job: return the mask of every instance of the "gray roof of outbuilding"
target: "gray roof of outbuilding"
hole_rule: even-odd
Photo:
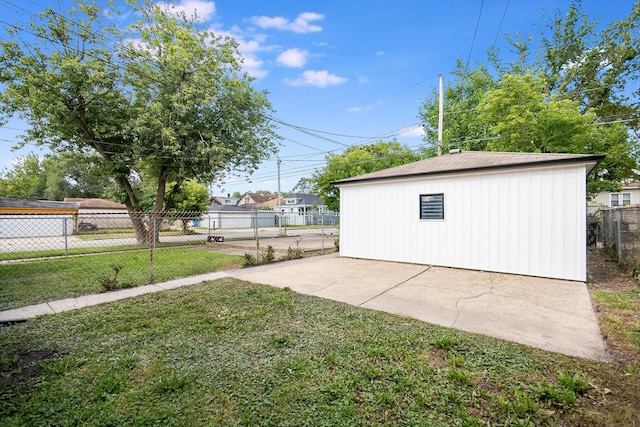
[[[0,207],[26,208],[35,209],[68,209],[79,208],[79,203],[73,202],[52,201],[34,200],[30,200],[11,198],[0,198]]]
[[[212,206],[209,209],[210,212],[222,212],[220,211],[229,212],[251,212],[252,210],[253,209],[248,209],[240,206],[223,204],[224,205],[220,205]]]
[[[487,170],[509,169],[531,167],[536,167],[575,163],[592,164],[591,168],[604,159],[605,155],[553,153],[488,152],[468,151],[464,151],[457,153],[451,153],[418,161],[403,165],[336,181],[331,184],[338,185],[366,181],[393,179],[434,175],[455,174],[476,172]]]
[[[301,201],[296,202],[296,205],[314,205],[320,206],[325,205],[323,201],[319,196],[303,193],[292,193],[284,199],[288,199],[292,198],[297,200],[300,199]]]

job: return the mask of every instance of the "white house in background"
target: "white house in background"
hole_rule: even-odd
[[[588,204],[589,213],[592,213],[601,208],[607,208],[623,206],[631,206],[640,204],[640,182],[631,182],[627,183],[621,183],[622,190],[618,192],[599,192]]]
[[[266,209],[270,209],[276,212],[280,209],[283,225],[316,225],[324,223],[327,224],[336,224],[336,216],[330,217],[326,215],[327,211],[326,207],[322,199],[314,195],[303,193],[293,193],[278,200],[277,198],[261,203],[258,208]]]
[[[320,197],[314,195],[303,193],[294,193],[280,199],[280,208],[283,213],[290,213],[302,215],[312,213],[319,213],[326,212],[326,206]],[[278,211],[278,200],[276,196],[276,199],[270,200],[260,205]]]
[[[227,193],[227,196],[212,196],[210,199],[210,208],[214,208],[217,206],[228,205],[232,205],[234,206],[238,204],[239,198],[229,196],[231,195]]]
[[[573,154],[471,152],[457,152],[334,182],[340,189],[341,222],[340,249],[341,256],[481,270],[582,281],[586,281],[586,174],[605,156]]]

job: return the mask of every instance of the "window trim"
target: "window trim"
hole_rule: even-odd
[[[622,207],[630,205],[634,204],[633,203],[632,196],[632,192],[626,191],[623,191],[619,192],[613,192],[609,194],[609,206],[612,207]],[[625,193],[629,195],[629,202],[628,204],[624,204],[624,197]],[[617,202],[618,204],[614,206],[613,203],[613,196],[616,195],[618,199]]]
[[[428,194],[419,194],[419,219],[422,221],[444,221],[445,217],[444,193],[432,193]],[[439,217],[427,217],[423,216],[424,212],[423,205],[423,197],[435,197],[440,197],[440,213]]]

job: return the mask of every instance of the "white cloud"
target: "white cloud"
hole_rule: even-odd
[[[268,71],[263,68],[264,62],[258,58],[258,52],[271,50],[271,47],[262,45],[264,38],[260,35],[256,35],[250,39],[246,39],[243,37],[239,28],[234,26],[231,31],[211,30],[218,36],[226,36],[234,38],[238,44],[238,50],[243,60],[241,66],[243,71],[255,78],[263,78],[268,75]]]
[[[357,113],[367,111],[371,111],[383,105],[384,103],[383,101],[379,100],[375,102],[374,103],[363,106],[358,106],[347,109],[347,112],[352,113]]]
[[[169,14],[176,14],[183,13],[189,17],[196,13],[200,21],[207,21],[213,17],[215,12],[215,3],[211,1],[199,0],[181,0],[176,4],[160,2],[156,4],[164,11]]]
[[[304,72],[298,79],[291,81],[285,78],[284,83],[293,86],[312,86],[323,87],[345,83],[349,79],[330,74],[327,70],[317,71],[310,70]]]
[[[378,51],[374,54],[377,56],[382,56],[386,55],[386,52],[384,51]]]
[[[265,29],[274,28],[274,29],[290,31],[297,33],[303,33],[318,32],[322,30],[322,27],[312,24],[311,21],[315,21],[322,20],[325,15],[313,12],[305,12],[298,15],[294,21],[290,21],[283,17],[275,17],[259,16],[251,18],[252,22],[259,27]]]
[[[291,48],[293,49],[288,49],[280,54],[277,59],[277,63],[288,67],[297,68],[303,67],[307,63],[308,51],[295,48]]]

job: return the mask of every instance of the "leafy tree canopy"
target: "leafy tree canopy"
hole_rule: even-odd
[[[443,148],[457,147],[470,150],[588,153],[607,154],[607,158],[592,172],[589,188],[591,194],[606,189],[618,189],[620,181],[637,178],[640,119],[640,92],[635,85],[640,75],[640,2],[633,3],[629,15],[623,19],[603,26],[588,17],[579,0],[570,3],[568,12],[557,11],[540,30],[539,49],[533,48],[534,37],[507,36],[511,49],[517,55],[515,61],[505,62],[497,50],[490,51],[488,58],[495,70],[482,66],[470,71],[459,62],[453,73],[454,79],[445,89]],[[435,90],[424,102],[419,114],[425,124],[426,155],[435,155],[438,99]]]
[[[114,191],[114,181],[104,174],[101,160],[98,155],[83,156],[72,153],[48,154],[42,159],[32,153],[18,159],[14,166],[0,174],[0,197],[48,200],[62,200],[67,197],[78,198],[112,198],[108,195]]]
[[[28,123],[29,128],[22,137],[23,143],[32,142],[61,151],[100,155],[106,172],[114,179],[125,195],[124,202],[130,211],[140,210],[142,194],[135,187],[135,179],[149,181],[155,188],[154,210],[175,208],[184,183],[191,178],[201,182],[213,182],[231,171],[251,173],[265,156],[271,156],[276,149],[276,135],[268,117],[271,107],[264,92],[257,92],[251,87],[252,79],[240,70],[236,40],[199,28],[197,17],[169,14],[159,5],[149,1],[126,3],[130,9],[122,12],[138,16],[139,20],[125,30],[110,24],[118,11],[110,9],[111,2],[105,2],[104,8],[97,3],[78,0],[73,9],[66,16],[49,9],[34,17],[29,30],[7,29],[12,39],[0,41],[0,112],[5,118],[16,114]]]
[[[327,162],[324,168],[315,172],[312,177],[314,194],[319,194],[330,210],[338,211],[340,207],[339,196],[339,189],[331,184],[331,182],[346,178],[376,171],[420,160],[421,156],[396,141],[385,142],[381,141],[374,144],[349,147],[342,154],[331,154],[326,157]]]

